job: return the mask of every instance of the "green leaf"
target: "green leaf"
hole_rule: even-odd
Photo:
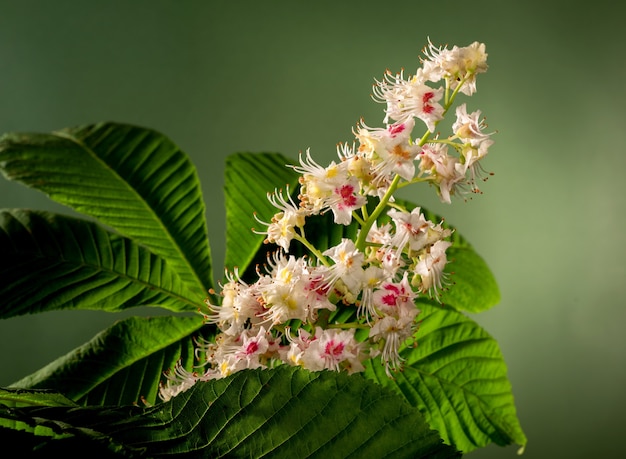
[[[444,289],[440,297],[441,302],[447,306],[451,306],[458,310],[474,313],[482,312],[500,303],[500,291],[493,274],[482,257],[469,246],[459,246],[453,245],[447,251],[448,262],[445,271],[451,284]]]
[[[94,218],[150,249],[154,253],[165,259],[186,284],[200,295],[205,295],[212,282],[212,278],[204,204],[195,167],[184,153],[167,138],[152,130],[122,124],[104,123],[63,130],[49,134],[6,134],[0,140],[0,169],[7,178],[44,192],[56,201]]]
[[[526,438],[519,424],[506,366],[496,341],[471,319],[454,310],[426,306],[418,318],[422,321],[417,335],[418,346],[403,349],[400,355],[406,360],[403,372],[395,374],[395,379],[388,378],[378,359],[371,361],[366,370],[366,376],[402,394],[411,404],[422,411],[433,428],[438,430],[444,440],[453,444],[462,451],[467,452],[493,442],[499,445],[517,444],[525,446]]]
[[[76,407],[76,403],[59,393],[51,390],[12,389],[0,388],[0,404],[9,407],[42,406],[51,407],[58,407],[62,406],[69,407]]]
[[[250,265],[254,257],[263,245],[264,236],[252,232],[252,227],[262,231],[266,229],[263,224],[259,223],[254,217],[255,213],[260,220],[268,223],[277,210],[267,199],[267,194],[272,193],[277,189],[285,189],[288,185],[292,192],[297,191],[298,174],[286,166],[294,162],[279,154],[275,153],[238,153],[228,156],[226,161],[225,176],[225,200],[227,229],[226,242],[225,266],[230,269],[238,267],[242,274]]]
[[[152,403],[157,402],[159,382],[163,380],[163,372],[173,368],[178,360],[189,370],[194,363],[194,337],[201,336],[210,329],[203,326],[202,317],[159,316],[155,317],[131,317],[118,322],[95,336],[92,340],[49,364],[35,373],[13,383],[11,387],[27,389],[43,389],[56,390],[72,400],[83,405],[120,405],[136,403],[142,400]]]
[[[197,311],[203,299],[193,294],[164,260],[128,239],[107,231],[95,223],[70,217],[39,211],[17,210],[0,210],[0,277],[2,281],[0,288],[0,318],[6,318],[23,314],[63,309],[93,309],[116,311],[135,306],[157,306],[177,311]]]
[[[123,457],[169,457],[173,458],[236,457],[313,457],[440,458],[461,457],[454,448],[444,445],[438,435],[428,427],[420,413],[400,397],[360,376],[326,371],[314,373],[292,367],[282,366],[272,370],[255,370],[239,372],[225,379],[200,383],[166,403],[149,408],[129,407],[112,408],[24,408],[16,410],[0,410],[0,425],[18,421],[23,422],[27,432],[35,432],[36,426],[46,426],[51,437],[30,438],[43,455],[55,447],[55,441],[61,441],[67,445],[84,447],[83,451],[94,451],[94,445],[101,445]]]

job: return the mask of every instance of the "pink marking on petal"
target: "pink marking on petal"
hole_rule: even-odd
[[[326,355],[334,357],[338,357],[342,354],[344,347],[344,346],[343,342],[335,342],[333,339],[326,344],[324,352]]]
[[[396,302],[397,296],[393,294],[389,294],[387,295],[383,295],[381,299],[382,299],[382,303],[389,306],[395,306],[396,304]]]
[[[318,296],[323,297],[327,296],[330,290],[330,287],[326,281],[323,277],[316,277],[318,278],[311,279],[306,287],[307,291],[315,292]]]
[[[345,199],[352,195],[353,191],[354,191],[354,187],[350,185],[344,185],[339,189],[339,193],[341,197]]]
[[[399,124],[389,125],[388,130],[392,137],[394,137],[398,134],[404,131],[406,127],[404,123]]]
[[[389,291],[392,291],[395,295],[399,295],[400,293],[400,288],[397,286],[393,284],[385,284],[383,288]]]
[[[351,185],[345,185],[335,190],[336,193],[341,197],[342,205],[346,207],[351,207],[355,206],[357,200],[354,194],[354,187]]]
[[[245,353],[248,355],[253,354],[257,351],[259,347],[257,342],[256,341],[252,341],[246,346]]]
[[[423,103],[426,104],[434,97],[434,92],[428,92],[424,94],[422,100]]]
[[[423,107],[422,111],[427,114],[428,114],[434,111],[434,106],[430,105],[429,102],[434,96],[434,92],[428,92],[423,95],[422,101],[423,103]]]

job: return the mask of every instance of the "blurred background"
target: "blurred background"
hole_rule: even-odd
[[[429,188],[412,188],[404,196],[442,214],[466,236],[493,269],[502,291],[502,304],[474,318],[497,339],[506,360],[521,423],[528,437],[527,459],[624,457],[623,436],[626,431],[626,332],[625,286],[626,156],[624,148],[626,87],[624,7],[614,2],[528,1],[524,2],[458,1],[270,1],[0,1],[0,132],[53,130],[101,121],[128,122],[162,131],[188,153],[198,168],[206,201],[215,272],[221,274],[224,252],[223,166],[226,155],[239,151],[277,151],[294,158],[307,147],[321,164],[336,158],[335,144],[352,140],[351,129],[362,116],[370,126],[382,125],[383,107],[370,99],[372,82],[387,69],[414,74],[422,47],[428,42],[464,46],[474,41],[486,42],[490,68],[478,81],[478,93],[467,101],[469,109],[483,111],[496,141],[483,165],[495,174],[476,198],[442,206]],[[9,384],[76,347],[120,317],[108,314],[74,311],[0,320],[0,386]],[[41,195],[0,177],[0,207],[26,207],[68,212]],[[515,457],[516,447],[489,447],[467,455],[473,459]]]

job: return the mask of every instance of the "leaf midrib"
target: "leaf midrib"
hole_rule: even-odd
[[[88,154],[107,169],[118,181],[122,183],[124,187],[132,193],[153,218],[157,223],[159,227],[166,236],[166,239],[174,249],[180,259],[185,261],[189,270],[196,282],[196,287],[204,291],[203,283],[184,252],[171,234],[169,230],[150,206],[137,191],[112,168],[89,147],[77,138],[61,131],[56,131],[51,134],[74,143],[85,150]],[[94,147],[96,147],[102,137],[98,137],[94,142]],[[143,132],[140,135],[143,141],[147,135]],[[156,141],[162,142],[161,138]]]
[[[72,268],[87,269],[95,272],[93,274],[107,274],[113,278],[119,278],[129,280],[134,284],[140,285],[147,290],[156,291],[190,306],[197,311],[198,304],[191,298],[177,294],[160,286],[144,281],[121,272],[98,265],[82,262],[75,261],[68,259],[62,255],[57,256],[33,255],[28,263],[36,261],[51,261],[56,265],[66,265]],[[180,279],[181,285],[185,285]]]

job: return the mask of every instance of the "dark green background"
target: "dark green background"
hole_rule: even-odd
[[[43,131],[107,120],[139,124],[164,132],[187,152],[198,167],[208,207],[210,236],[217,274],[221,272],[224,240],[223,158],[234,151],[279,151],[294,158],[307,147],[322,164],[335,158],[336,142],[352,140],[351,129],[362,115],[370,126],[381,125],[383,107],[369,99],[373,78],[380,78],[386,68],[414,73],[420,51],[429,36],[433,42],[466,45],[476,40],[487,43],[490,70],[479,79],[477,95],[467,101],[470,109],[481,109],[498,135],[484,166],[496,175],[483,187],[485,195],[443,207],[428,189],[415,188],[406,196],[443,214],[468,237],[494,270],[502,291],[502,304],[476,318],[499,342],[507,363],[522,424],[529,438],[525,458],[623,458],[626,402],[624,272],[626,154],[624,145],[626,88],[624,9],[606,1],[585,2],[586,8],[571,2],[335,1],[1,1],[0,6],[0,131]],[[82,343],[120,316],[76,311],[18,318],[0,322],[0,384],[8,384]],[[0,206],[45,208],[66,211],[36,193],[0,178]],[[468,455],[473,458],[515,457],[515,448],[490,447]]]

